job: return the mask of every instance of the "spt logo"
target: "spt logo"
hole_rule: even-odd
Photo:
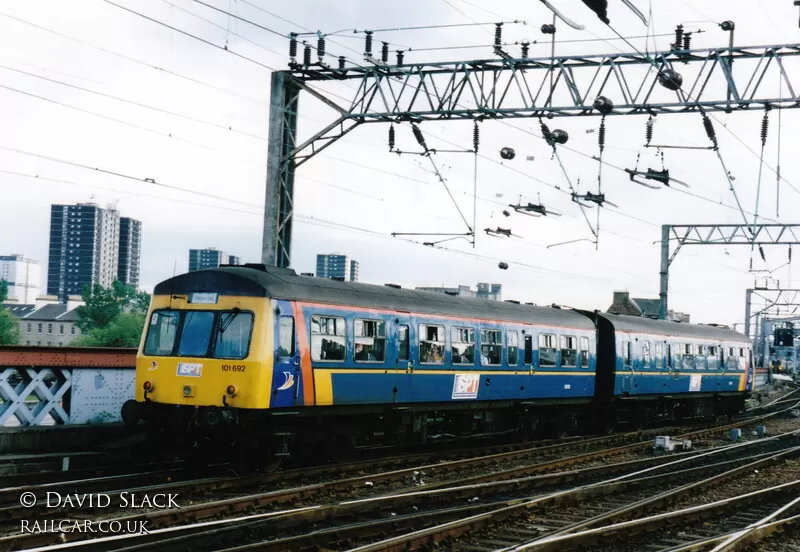
[[[198,377],[202,376],[202,369],[203,365],[198,363],[179,363],[177,369],[177,376]]]
[[[452,394],[452,399],[473,399],[477,398],[479,388],[480,374],[455,374],[454,379],[454,384]]]

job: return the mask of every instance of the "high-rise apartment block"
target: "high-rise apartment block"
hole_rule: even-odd
[[[13,300],[20,304],[33,304],[40,293],[41,279],[41,267],[39,261],[28,259],[18,254],[0,255],[0,280],[5,280],[8,285],[8,299]]]
[[[189,272],[213,268],[228,264],[233,265],[237,265],[241,264],[241,259],[237,256],[227,254],[212,247],[204,249],[191,249],[189,257]]]
[[[141,230],[141,222],[130,218],[120,217],[119,245],[118,266],[118,274],[117,279],[123,283],[138,289],[140,274]]]
[[[118,209],[111,207],[104,209],[92,203],[80,203],[76,205],[51,205],[50,242],[47,288],[47,294],[58,296],[63,303],[69,296],[81,294],[84,286],[98,284],[104,287],[111,287],[113,281],[120,277],[121,221]],[[126,218],[126,234],[125,257],[122,261],[125,269],[127,283],[133,285],[138,284],[141,240],[141,223]],[[136,275],[135,284],[130,277]]]
[[[316,277],[335,279],[345,281],[358,281],[359,263],[345,255],[336,253],[332,254],[317,254]]]

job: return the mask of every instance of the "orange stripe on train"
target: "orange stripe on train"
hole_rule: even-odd
[[[303,386],[303,397],[305,406],[310,406],[315,404],[315,395],[313,373],[311,362],[308,337],[305,331],[306,327],[301,306],[296,302],[292,302],[292,308],[295,319],[296,333],[299,347],[301,368],[303,377],[302,388]]]

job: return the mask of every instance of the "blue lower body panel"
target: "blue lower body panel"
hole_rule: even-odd
[[[331,373],[331,383],[334,405],[352,404],[399,403],[434,403],[476,400],[481,401],[494,401],[548,399],[591,399],[594,393],[595,377],[593,373],[579,374],[497,374],[489,372],[458,372],[454,371],[431,373],[360,373],[355,371],[351,373]]]

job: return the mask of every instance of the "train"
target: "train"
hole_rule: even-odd
[[[402,288],[396,284],[374,285],[299,275],[291,269],[249,264],[190,272],[167,279],[155,287],[136,360],[136,398],[123,404],[122,417],[127,424],[147,424],[149,433],[170,440],[277,459],[289,456],[322,455],[364,446],[424,444],[443,439],[506,433],[528,439],[580,431],[612,431],[615,427],[740,413],[753,388],[752,344],[747,337],[724,326],[689,324],[571,308],[472,298]]]

